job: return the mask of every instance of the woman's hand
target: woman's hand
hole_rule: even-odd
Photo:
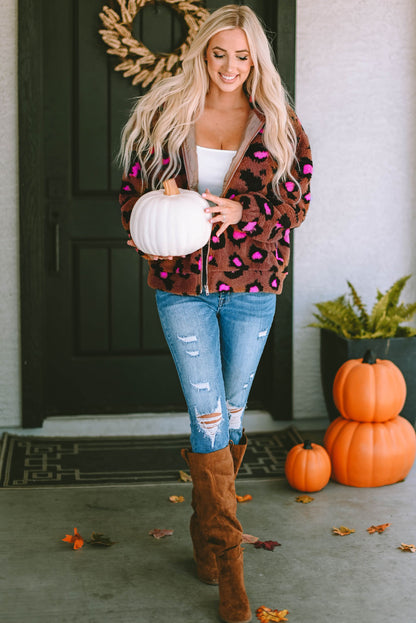
[[[216,196],[210,193],[208,189],[202,194],[202,197],[216,204],[205,209],[205,213],[218,214],[209,220],[213,224],[222,222],[222,224],[216,235],[219,236],[226,230],[229,225],[237,224],[242,219],[243,207],[239,202],[221,197]]]

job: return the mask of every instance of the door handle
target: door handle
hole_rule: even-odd
[[[60,217],[59,212],[56,207],[49,210],[49,218],[51,241],[50,245],[51,261],[50,265],[52,270],[54,274],[59,274],[61,269],[61,252],[60,248],[61,240],[61,234]]]
[[[56,220],[54,224],[54,270],[57,275],[60,271],[60,227],[59,220]]]

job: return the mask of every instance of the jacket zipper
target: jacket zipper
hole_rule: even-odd
[[[202,256],[201,261],[202,259],[201,274],[201,287],[203,292],[207,295],[209,294],[208,279],[208,262],[210,246],[210,240],[203,248],[202,251]]]
[[[224,183],[221,195],[223,197],[228,189],[231,181],[235,173],[240,165],[242,160],[244,157],[246,150],[245,149],[238,161],[234,165],[233,170],[232,168],[231,175],[228,171],[226,177],[228,181]],[[247,148],[251,143],[259,131],[261,125],[258,125],[255,130],[250,137],[248,141],[246,141]]]
[[[208,277],[208,263],[210,246],[210,242],[209,240],[202,250],[201,282],[201,287],[203,292],[207,295],[209,294]],[[246,149],[245,149],[238,161],[235,163],[230,175],[227,171],[227,181],[223,186],[221,194],[223,198],[225,194],[236,171],[240,165],[242,160],[244,157]],[[250,137],[249,141],[246,142],[247,146],[250,145],[254,138],[257,134],[259,130],[259,127],[257,127],[254,133]]]
[[[210,245],[210,239],[207,244],[201,249],[201,292],[203,292],[207,295],[209,294],[208,277],[208,269]],[[246,148],[245,148],[237,162],[235,163],[230,175],[228,171],[226,176],[228,181],[223,185],[221,197],[223,197],[228,189],[229,185],[245,154]],[[184,150],[184,161],[185,169],[189,184],[189,169],[186,150]],[[258,124],[255,130],[251,135],[249,139],[246,143],[246,146],[250,145],[252,141],[257,134],[260,128]]]
[[[208,283],[207,279],[209,251],[210,241],[201,249],[201,291],[208,295],[209,293]],[[183,151],[184,157],[184,164],[189,187],[191,188],[190,167],[189,167],[187,150],[186,149]]]

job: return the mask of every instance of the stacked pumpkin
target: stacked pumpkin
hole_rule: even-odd
[[[405,478],[413,465],[416,453],[416,435],[413,426],[399,414],[404,405],[406,394],[406,386],[404,378],[398,367],[389,360],[376,359],[372,351],[368,351],[362,359],[351,359],[344,363],[337,372],[333,387],[334,402],[341,416],[331,423],[325,434],[324,444],[332,462],[332,478],[342,484],[359,487],[376,487],[395,483]]]

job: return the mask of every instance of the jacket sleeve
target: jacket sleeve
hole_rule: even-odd
[[[131,167],[128,173],[123,176],[122,183],[119,195],[119,202],[121,209],[121,220],[124,228],[130,235],[130,231],[129,227],[131,212],[138,199],[144,194],[145,190],[144,183],[143,184],[139,163],[135,162]]]
[[[243,207],[242,220],[234,227],[247,235],[264,242],[278,240],[284,236],[288,230],[297,227],[303,222],[309,207],[310,197],[310,182],[313,170],[309,140],[296,115],[292,112],[292,118],[298,138],[295,161],[291,171],[293,177],[299,185],[299,188],[292,179],[280,183],[280,198],[274,193],[270,180],[265,187],[256,191],[244,193],[232,198],[241,203]]]

